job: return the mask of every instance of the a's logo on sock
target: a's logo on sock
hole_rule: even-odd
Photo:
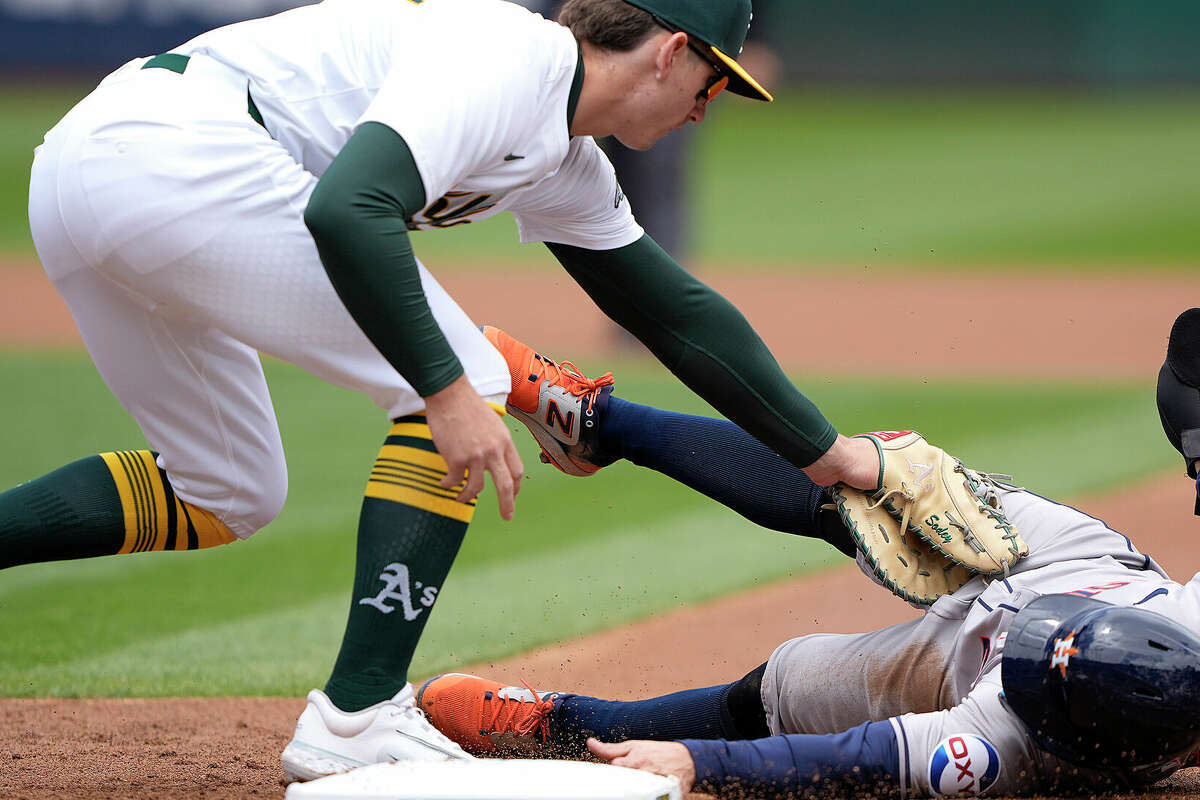
[[[410,583],[409,571],[406,565],[398,563],[390,563],[378,577],[385,585],[375,597],[364,597],[357,602],[361,605],[370,605],[387,615],[396,610],[394,606],[389,605],[387,601],[392,600],[399,601],[406,620],[413,621],[426,609],[434,604],[439,588],[435,586],[425,586],[420,582]],[[420,591],[419,608],[414,605],[412,591]]]

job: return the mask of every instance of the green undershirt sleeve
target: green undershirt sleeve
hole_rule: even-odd
[[[639,338],[665,366],[717,410],[798,467],[806,467],[827,451],[838,434],[814,404],[795,388],[755,331],[733,305],[681,267],[647,235],[624,248],[599,251],[552,243],[546,245],[576,281],[608,316]]]
[[[433,316],[424,293],[407,229],[407,219],[425,206],[425,191],[419,171],[404,139],[384,124],[367,122],[354,133],[315,186],[304,216],[330,280],[347,310],[372,343],[421,396],[433,395],[463,374],[463,368]]]

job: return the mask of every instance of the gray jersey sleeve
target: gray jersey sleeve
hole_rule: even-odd
[[[1043,784],[1041,778],[1052,759],[1036,747],[1021,722],[1002,702],[999,670],[995,669],[978,683],[969,695],[953,708],[932,713],[910,714],[891,718],[899,740],[902,783],[908,796],[941,796],[1024,793]]]

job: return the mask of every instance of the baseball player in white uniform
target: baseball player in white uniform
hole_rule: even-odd
[[[286,460],[258,353],[289,361],[336,385],[367,393],[394,423],[371,472],[360,517],[356,575],[343,645],[324,691],[313,691],[283,760],[289,778],[306,779],[381,759],[465,757],[415,711],[406,669],[463,536],[486,471],[492,474],[502,516],[510,519],[523,468],[498,413],[512,381],[504,360],[413,255],[409,232],[453,227],[511,210],[524,241],[543,241],[607,313],[639,337],[692,388],[819,480],[875,485],[880,457],[869,443],[843,438],[787,379],[737,309],[676,265],[638,226],[593,135],[615,135],[632,147],[647,148],[671,129],[702,120],[708,103],[724,88],[760,100],[772,99],[735,61],[751,18],[750,0],[570,0],[557,24],[500,0],[327,0],[321,3],[211,31],[163,55],[135,59],[114,72],[47,133],[32,166],[29,209],[32,234],[45,271],[67,302],[102,377],[144,432],[150,448],[93,455],[0,494],[0,568],[40,561],[213,546],[247,538],[277,516],[287,493]]]
[[[916,620],[861,634],[815,634],[783,642],[763,665],[736,682],[634,702],[615,702],[561,692],[537,692],[463,674],[439,675],[422,685],[416,700],[437,727],[471,753],[595,755],[613,763],[678,776],[688,790],[778,795],[942,796],[1092,790],[1148,784],[1196,761],[1200,742],[1200,573],[1185,585],[1174,581],[1127,537],[1082,511],[1007,484],[998,491],[1007,518],[1028,543],[1029,553],[1003,578],[977,575],[956,591],[942,595]],[[855,545],[813,482],[731,423],[638,406],[609,394],[596,414],[596,431],[587,443],[572,442],[554,455],[599,468],[621,457],[666,473],[771,528],[825,539],[851,556]],[[544,446],[551,427],[523,418]],[[878,581],[857,552],[864,574]]]

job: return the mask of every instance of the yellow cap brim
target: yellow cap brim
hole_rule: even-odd
[[[714,54],[731,72],[731,81],[727,90],[745,97],[770,102],[774,100],[773,95],[763,87],[744,69],[733,59],[714,46],[709,45],[710,49]]]

